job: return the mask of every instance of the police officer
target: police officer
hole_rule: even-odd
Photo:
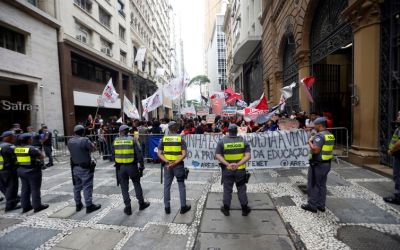
[[[166,215],[171,213],[170,202],[170,191],[171,187],[174,177],[177,179],[180,197],[180,202],[181,206],[180,213],[183,214],[187,212],[191,209],[191,206],[186,204],[186,188],[184,183],[186,172],[183,161],[186,156],[187,152],[186,142],[184,140],[181,136],[177,134],[178,126],[177,122],[170,122],[168,126],[169,130],[169,135],[165,135],[160,142],[158,146],[157,154],[161,161],[162,166],[164,169],[164,203]]]
[[[384,201],[395,204],[400,205],[400,111],[398,111],[397,116],[396,123],[397,127],[391,139],[389,146],[388,154],[393,157],[393,179],[395,183],[395,190],[393,195],[388,197],[384,197]]]
[[[21,180],[21,205],[23,209],[23,214],[33,209],[35,213],[43,210],[48,208],[50,206],[47,204],[41,204],[41,194],[40,192],[42,180],[42,166],[43,156],[40,151],[31,145],[32,141],[31,134],[27,133],[22,134],[18,136],[19,144],[20,145],[15,147],[14,152],[16,156],[18,165],[17,173]],[[30,197],[32,197],[32,201],[31,203]]]
[[[139,210],[143,210],[150,206],[150,203],[144,201],[143,193],[140,181],[141,176],[143,175],[144,165],[143,157],[138,144],[137,140],[132,137],[128,135],[130,128],[126,125],[121,125],[119,129],[119,136],[114,141],[113,146],[114,144],[115,165],[117,169],[117,177],[119,182],[121,186],[121,190],[125,206],[124,211],[125,214],[130,215],[132,214],[131,201],[129,194],[129,179],[131,179],[133,183],[135,191],[136,197],[139,203]],[[141,165],[138,168],[138,162]]]
[[[5,210],[6,212],[21,208],[21,207],[17,205],[19,201],[18,194],[18,180],[16,160],[16,156],[14,152],[15,147],[13,144],[16,138],[12,131],[6,131],[1,135],[2,141],[0,144],[0,185],[1,189],[5,196],[6,200],[6,205]]]
[[[76,125],[74,128],[74,132],[75,136],[68,141],[68,148],[70,152],[71,156],[71,168],[73,180],[74,190],[74,198],[76,205],[76,210],[77,212],[82,210],[83,206],[81,198],[81,191],[83,190],[86,208],[86,213],[90,213],[95,211],[101,208],[101,204],[93,204],[92,199],[93,188],[94,166],[92,165],[91,152],[95,150],[94,144],[86,137],[84,137],[85,128],[81,125]]]
[[[46,157],[50,158],[48,164],[44,165],[47,167],[50,167],[54,165],[53,163],[52,150],[52,132],[48,130],[47,124],[42,126],[43,133],[43,137],[42,141],[43,149],[45,153]]]
[[[308,172],[308,181],[307,185],[308,203],[301,205],[302,209],[315,213],[318,211],[325,212],[325,205],[327,189],[326,185],[328,174],[331,168],[331,160],[333,157],[333,150],[335,142],[335,136],[326,130],[327,124],[327,120],[323,117],[315,119],[314,123],[317,134],[308,141],[311,153],[310,164]]]
[[[228,128],[228,136],[225,136],[218,142],[216,150],[216,159],[221,163],[223,188],[223,205],[221,208],[221,212],[226,216],[230,216],[230,208],[232,196],[233,186],[235,183],[238,191],[238,196],[242,209],[242,215],[246,216],[252,211],[248,205],[246,181],[246,164],[251,158],[251,150],[250,146],[241,136],[237,136],[238,128],[236,124],[230,124]]]

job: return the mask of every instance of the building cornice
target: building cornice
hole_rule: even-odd
[[[380,4],[383,0],[354,0],[349,3],[349,5],[342,13],[347,19],[351,23],[354,32],[360,29],[380,22]]]
[[[23,0],[4,0],[5,2],[30,15],[40,21],[56,29],[60,29],[61,25],[58,20],[55,19],[55,18],[43,11],[29,3]]]

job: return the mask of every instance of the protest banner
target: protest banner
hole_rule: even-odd
[[[251,159],[247,164],[247,169],[285,168],[306,166],[308,162],[309,147],[308,146],[308,136],[305,130],[296,130],[294,131],[276,131],[265,133],[254,133],[243,135],[243,138],[251,145]],[[192,134],[184,136],[187,146],[187,156],[185,160],[185,166],[192,168],[219,169],[219,164],[215,157],[215,152],[218,141],[224,136],[220,134]]]
[[[278,122],[278,123],[280,130],[294,130],[299,128],[299,121],[295,119],[292,119],[287,118],[283,119],[280,119]]]
[[[237,107],[235,106],[225,106],[222,111],[222,115],[225,116],[232,116],[236,115],[237,111]]]
[[[198,108],[197,112],[196,112],[198,116],[205,116],[209,114],[209,108],[205,107],[200,107],[202,108]]]
[[[213,124],[215,121],[216,115],[214,114],[208,114],[206,118],[207,123],[209,124]]]

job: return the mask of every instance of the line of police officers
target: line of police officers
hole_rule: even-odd
[[[36,212],[45,209],[49,206],[40,202],[40,189],[42,178],[40,161],[44,158],[37,149],[30,145],[32,141],[30,134],[23,134],[19,136],[19,146],[14,146],[15,136],[11,131],[7,131],[2,134],[3,141],[0,145],[0,187],[6,198],[6,211],[17,209],[19,200],[18,195],[18,175],[21,179],[22,186],[21,193],[21,204],[24,213],[32,209]],[[251,151],[250,146],[242,137],[237,135],[238,128],[235,124],[231,124],[228,129],[229,133],[218,142],[216,149],[216,159],[220,162],[222,171],[223,199],[221,211],[225,216],[229,216],[233,189],[233,185],[236,185],[238,197],[242,208],[242,215],[246,216],[252,211],[248,204],[246,183],[248,182],[250,175],[246,170],[246,163],[251,159]],[[311,137],[308,143],[310,148],[310,163],[307,186],[308,202],[302,205],[302,209],[315,213],[318,211],[325,212],[325,205],[327,189],[326,185],[328,173],[330,172],[335,138],[326,128],[326,118],[317,118],[314,123],[317,134]],[[129,127],[123,124],[119,129],[119,136],[113,142],[117,181],[121,186],[121,190],[125,206],[124,213],[128,215],[132,215],[131,200],[129,194],[129,179],[132,180],[139,205],[139,210],[143,210],[151,205],[144,200],[140,179],[143,175],[144,167],[143,155],[137,139],[129,135]],[[164,205],[166,214],[171,214],[170,197],[170,189],[175,176],[177,180],[180,196],[181,214],[188,212],[192,207],[186,203],[186,191],[185,182],[188,172],[183,163],[187,153],[186,141],[177,133],[178,125],[173,121],[169,125],[169,134],[164,136],[158,146],[158,156],[162,162],[164,170]],[[68,141],[68,145],[71,155],[71,168],[74,187],[74,197],[76,204],[76,211],[80,211],[84,207],[80,197],[83,190],[87,214],[100,209],[101,205],[92,203],[93,181],[95,164],[90,155],[95,150],[95,146],[84,134],[85,130],[83,126],[77,125],[74,129],[75,136]],[[395,192],[394,196],[383,198],[388,202],[400,204],[400,179],[399,174],[400,170],[400,129],[397,127],[389,147],[389,153],[395,157],[394,175],[395,185]],[[400,111],[397,118],[397,124],[400,124]],[[32,203],[29,199],[32,195]]]

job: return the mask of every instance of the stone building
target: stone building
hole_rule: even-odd
[[[309,75],[316,76],[316,82],[312,90],[315,103],[310,103],[302,89],[297,88],[293,97],[287,104],[288,109],[311,111],[319,113],[328,112],[332,114],[335,127],[345,127],[349,130],[350,152],[350,160],[359,164],[378,162],[387,163],[386,153],[389,137],[393,130],[393,121],[396,112],[400,107],[400,88],[398,74],[399,30],[400,1],[390,0],[381,1],[373,0],[300,0],[289,1],[263,0],[263,11],[261,22],[263,27],[262,44],[263,80],[266,94],[273,103],[278,103],[280,95],[279,89]]]
[[[57,33],[60,28],[60,24],[54,17],[54,4],[47,2],[15,0],[11,1],[0,1],[0,131],[10,130],[12,123],[19,123],[24,131],[28,125],[32,125],[37,130],[43,122],[52,130],[56,129],[59,133],[63,134],[63,120],[60,83],[59,58],[57,51]]]
[[[61,82],[66,133],[70,134],[75,123],[84,121],[89,114],[95,115],[97,105],[97,100],[109,79],[112,78],[115,87],[121,98],[125,95],[142,112],[141,101],[153,93],[159,87],[171,78],[170,14],[171,8],[167,0],[156,1],[152,0],[139,1],[135,0],[75,0],[73,1],[57,1],[56,14],[62,25],[59,37],[59,45],[61,68]],[[99,111],[103,118],[107,119],[112,116],[122,117],[121,104],[122,102],[120,98],[115,104],[105,104]],[[154,117],[172,116],[172,102],[165,101],[163,107],[149,114],[149,118]],[[142,54],[145,50],[143,60],[136,60],[138,53]]]

